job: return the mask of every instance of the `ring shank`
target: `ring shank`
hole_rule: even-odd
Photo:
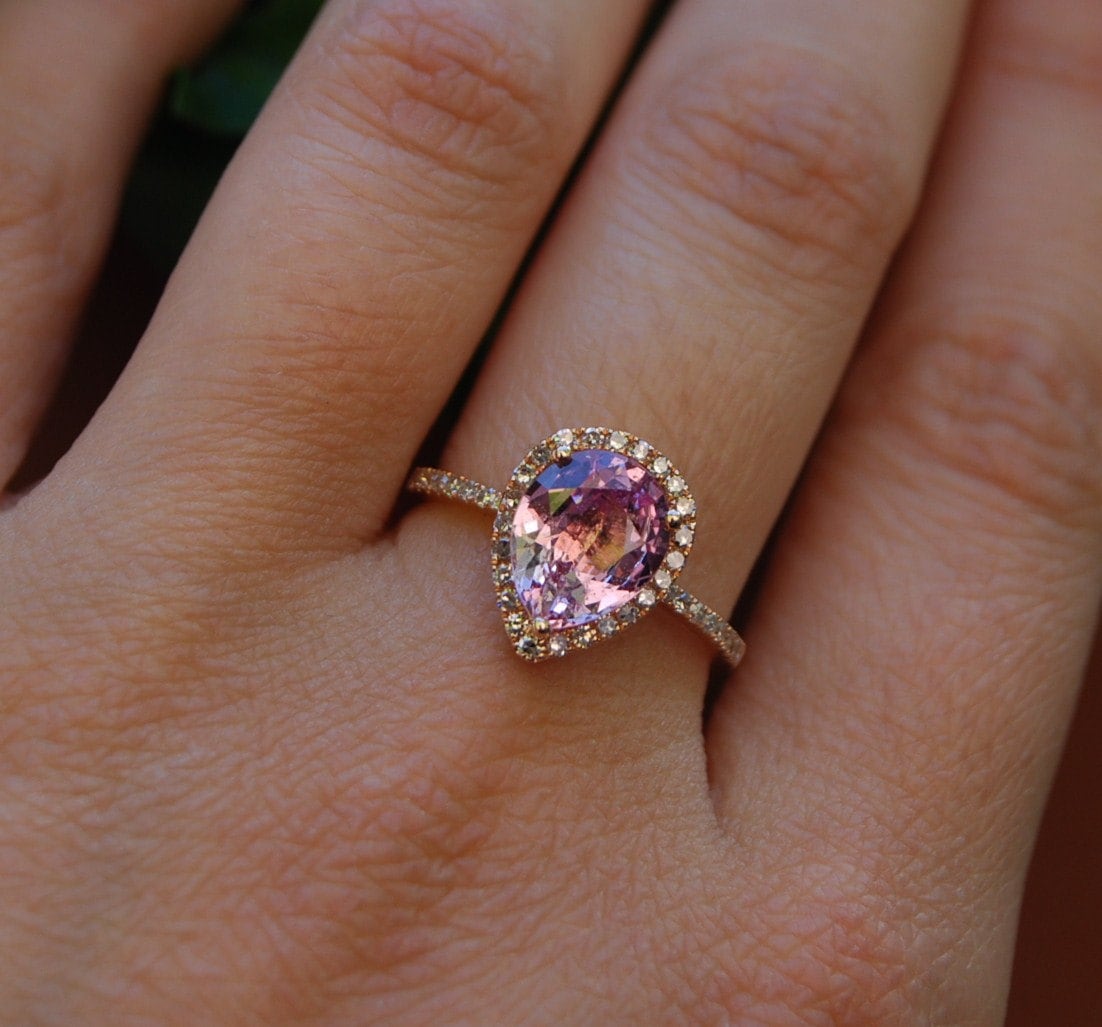
[[[675,583],[666,589],[661,598],[665,605],[683,617],[715,645],[733,668],[744,658],[746,643],[724,617]],[[410,491],[426,496],[456,500],[495,513],[500,509],[501,495],[499,491],[461,475],[431,467],[416,467],[412,473],[407,486]]]

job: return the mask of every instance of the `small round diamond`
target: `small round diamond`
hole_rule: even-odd
[[[659,456],[653,461],[651,466],[654,472],[660,475],[666,474],[670,468],[670,462],[665,456]]]
[[[680,570],[684,565],[685,561],[685,557],[683,553],[676,551],[671,551],[666,558],[666,562],[669,567],[675,570]]]
[[[684,479],[679,476],[675,475],[668,478],[665,484],[667,490],[670,494],[675,496],[681,494],[685,489],[685,484]]]
[[[647,442],[641,440],[632,448],[632,455],[638,460],[645,461],[649,453],[651,448]]]
[[[694,514],[696,509],[695,503],[690,496],[682,496],[677,502],[676,507],[679,513],[686,516],[690,516]]]
[[[688,546],[692,543],[694,535],[692,528],[683,525],[675,534],[675,540],[678,545],[683,546]]]
[[[661,589],[668,588],[672,581],[672,575],[667,569],[661,569],[655,573],[653,580],[656,586]]]
[[[609,637],[615,634],[617,629],[615,622],[612,618],[606,617],[598,622],[598,629],[601,635],[605,637]]]
[[[566,639],[561,636],[557,635],[551,638],[549,644],[549,649],[552,655],[557,657],[565,655],[569,647]]]
[[[553,438],[556,448],[556,452],[561,456],[568,456],[572,451],[574,440],[574,435],[572,431],[568,429],[563,429],[555,434]]]
[[[621,608],[616,615],[620,621],[626,624],[634,623],[639,617],[639,609],[632,603]]]
[[[572,638],[572,643],[575,648],[588,648],[597,641],[597,631],[592,627],[588,627],[575,632]]]
[[[612,448],[616,450],[622,450],[626,448],[628,444],[628,437],[623,431],[613,431],[610,436],[609,441]]]
[[[525,625],[525,618],[518,613],[512,613],[506,617],[505,622],[507,631],[511,634],[519,634],[523,629]]]
[[[539,652],[539,644],[537,640],[529,636],[525,636],[519,640],[516,646],[517,652],[522,656],[529,658],[537,656]]]
[[[657,598],[655,592],[649,588],[645,588],[639,592],[637,599],[638,604],[644,608],[649,608],[654,606]]]

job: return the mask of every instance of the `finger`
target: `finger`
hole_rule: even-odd
[[[850,875],[858,910],[897,923],[900,909],[921,910],[940,924],[917,932],[901,973],[935,965],[949,1008],[932,1014],[938,1022],[966,1022],[1003,1002],[1016,902],[1045,792],[1087,654],[1102,581],[1102,293],[1102,136],[1097,71],[1102,54],[1102,11],[1090,4],[1004,0],[986,5],[928,202],[793,512],[752,627],[753,654],[745,678],[719,702],[710,738],[722,813],[749,838],[758,832],[799,854],[812,845],[854,868],[864,852],[884,854],[877,866]]]
[[[603,423],[638,433],[680,465],[697,498],[699,525],[684,583],[721,610],[729,607],[797,472],[887,262],[910,213],[951,70],[962,8],[904,2],[835,4],[697,1],[679,5],[637,73],[524,286],[445,455],[446,467],[501,485],[532,444],[560,426]],[[655,673],[692,681],[692,702],[681,712],[695,724],[708,649],[683,633],[668,636],[648,624],[649,652],[663,651]],[[606,674],[622,658],[628,638],[610,643]]]
[[[106,246],[127,167],[168,69],[198,50],[237,6],[236,0],[170,0],[105,6],[73,0],[17,1],[0,5],[0,326],[0,487],[19,463],[63,360],[67,340]]]
[[[198,524],[209,523],[220,538],[253,544],[261,521],[265,550],[354,548],[388,516],[412,457],[491,319],[631,43],[643,0],[571,0],[565,3],[435,0],[336,0],[329,6],[225,177],[128,372],[75,454],[88,454],[81,477],[144,482],[170,511],[163,521],[186,521],[190,547]]]

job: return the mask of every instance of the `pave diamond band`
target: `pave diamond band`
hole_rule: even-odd
[[[624,431],[592,427],[560,430],[532,448],[501,491],[456,474],[429,467],[415,468],[407,488],[422,495],[455,499],[495,513],[491,552],[493,580],[506,631],[517,654],[532,662],[583,649],[619,633],[661,604],[682,615],[714,643],[733,667],[740,663],[746,644],[725,619],[676,583],[691,549],[696,529],[696,505],[685,481],[667,457],[641,438]]]
[[[484,486],[461,475],[433,468],[420,467],[415,469],[407,485],[408,490],[424,495],[459,500],[489,511],[497,513],[500,505],[501,495],[497,490]]]

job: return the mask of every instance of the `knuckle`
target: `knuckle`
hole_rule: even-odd
[[[51,265],[65,266],[63,255],[57,252],[63,248],[69,235],[66,231],[71,179],[68,167],[53,150],[17,139],[0,149],[0,242],[5,256],[0,276],[28,273],[27,260],[37,263],[45,256]]]
[[[892,142],[897,136],[880,108],[849,74],[824,61],[815,62],[803,51],[774,47],[753,53],[727,54],[700,64],[677,78],[665,92],[624,164],[628,177],[640,180],[647,209],[657,209],[663,220],[698,235],[720,233],[761,260],[809,280],[833,273],[830,268],[879,261],[904,226],[917,190]]]
[[[919,360],[911,379],[916,401],[905,406],[918,423],[905,425],[924,447],[931,448],[942,463],[1016,504],[1024,504],[1066,526],[1094,526],[1102,500],[1102,363],[1079,338],[1078,330],[1053,318],[1002,313],[965,317],[943,329],[917,350]]]
[[[285,830],[290,836],[315,839],[308,852],[293,852],[291,865],[271,867],[278,879],[326,880],[332,887],[336,904],[326,912],[325,921],[337,924],[367,954],[373,971],[389,971],[404,967],[417,974],[449,947],[453,934],[447,913],[457,899],[472,904],[506,862],[515,870],[520,866],[516,846],[497,839],[500,812],[494,814],[484,775],[454,766],[450,760],[418,743],[401,756],[386,745],[381,752],[352,742],[360,761],[326,758],[323,773],[296,772],[293,793],[277,794],[275,824],[267,813],[245,827],[242,847],[247,849],[253,836],[271,837]],[[480,933],[478,909],[471,907],[467,943]],[[290,939],[313,949],[312,926]]]
[[[552,54],[538,43],[539,33],[516,8],[507,4],[466,5],[456,0],[384,0],[380,3],[355,3],[325,49],[326,72],[320,77],[321,103],[330,119],[359,136],[379,137],[401,151],[427,158],[433,166],[467,177],[506,182],[545,153],[553,122],[551,107],[559,74]]]
[[[1079,97],[1095,109],[1102,100],[1102,26],[1097,8],[1080,4],[1075,0],[1054,0],[1060,15],[1053,15],[1050,5],[1042,11],[1035,11],[1023,4],[1013,5],[998,18],[988,18],[983,27],[991,71],[1016,83],[1053,87],[1067,97]]]
[[[786,890],[770,884],[766,901],[750,909],[740,907],[724,937],[753,937],[752,951],[737,943],[722,962],[729,969],[715,976],[715,999],[734,1022],[761,1022],[796,1027],[825,1023],[872,1025],[910,1023],[914,1005],[907,942],[884,902],[857,891],[854,884],[838,878],[847,872],[810,861],[801,868],[800,881],[790,881]]]

